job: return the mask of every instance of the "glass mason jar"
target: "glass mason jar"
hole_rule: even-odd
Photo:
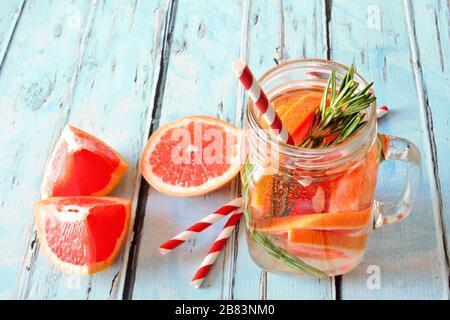
[[[376,107],[374,102],[367,110],[365,117],[367,124],[350,138],[337,146],[311,149],[295,147],[279,142],[265,129],[257,108],[249,100],[244,131],[242,179],[248,247],[253,260],[265,270],[280,273],[309,274],[320,277],[344,274],[359,264],[364,254],[367,236],[373,230],[381,226],[404,219],[410,213],[413,200],[418,192],[421,177],[419,152],[415,145],[404,139],[377,133]],[[271,102],[293,92],[322,92],[333,67],[339,75],[345,75],[347,67],[327,60],[310,59],[292,61],[276,66],[265,73],[259,82]],[[408,163],[405,189],[396,203],[382,203],[374,200],[379,162],[388,159],[404,161]],[[359,82],[361,90],[367,83],[359,74],[355,73],[355,80]]]

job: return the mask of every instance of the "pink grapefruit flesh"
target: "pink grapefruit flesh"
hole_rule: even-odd
[[[124,243],[129,228],[130,218],[130,200],[108,197],[55,197],[42,200],[36,204],[35,213],[38,237],[44,250],[56,267],[64,272],[74,274],[91,274],[103,270],[112,264],[117,257]]]
[[[159,128],[148,140],[141,158],[141,172],[150,185],[161,192],[170,195],[185,197],[202,195],[217,189],[223,186],[236,176],[240,169],[239,148],[241,133],[240,129],[222,120],[205,116],[192,116],[175,120]]]
[[[120,181],[128,166],[124,159],[116,152],[104,142],[93,136],[81,130],[71,126],[67,126],[64,130],[55,148],[51,157],[43,180],[41,193],[43,198],[65,196],[101,196],[106,195],[112,191]]]

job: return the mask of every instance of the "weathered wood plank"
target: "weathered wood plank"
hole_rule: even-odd
[[[360,72],[370,81],[374,81],[379,105],[384,104],[391,106],[392,113],[380,122],[380,131],[404,137],[416,143],[422,152],[423,162],[423,181],[422,192],[410,217],[401,223],[378,230],[371,235],[364,260],[358,268],[342,278],[341,299],[439,299],[448,297],[448,285],[444,254],[442,246],[442,235],[437,227],[438,211],[436,204],[438,200],[432,172],[432,164],[425,116],[416,91],[415,80],[415,63],[411,50],[408,32],[407,18],[403,4],[399,1],[374,3],[369,1],[333,1],[330,24],[332,59],[347,64],[355,62]],[[378,198],[393,200],[403,187],[403,178],[401,174],[406,167],[388,162],[382,165],[377,193]],[[374,268],[380,271],[381,284],[379,289],[367,285]]]
[[[3,60],[9,46],[11,38],[15,30],[18,21],[22,13],[24,2],[24,0],[16,1],[18,0],[9,0],[2,2],[0,9],[0,66]]]
[[[123,155],[129,164],[128,172],[119,186],[112,195],[132,199],[135,207],[140,179],[138,165],[140,153],[146,140],[151,118],[153,92],[159,73],[161,42],[165,17],[169,1],[105,1],[96,1],[92,9],[93,13],[91,26],[83,45],[83,53],[79,58],[76,76],[73,80],[71,92],[63,102],[68,110],[60,126],[68,123],[84,129],[106,141]],[[65,275],[55,269],[43,255],[39,255],[32,267],[32,271],[23,298],[36,299],[48,298],[69,299],[113,299],[122,297],[122,289],[127,261],[126,253],[109,269],[90,277],[82,277]],[[48,57],[48,63],[54,60]]]
[[[417,67],[418,85],[423,90],[422,106],[428,119],[429,134],[431,139],[433,168],[433,174],[437,183],[439,200],[437,204],[437,209],[441,214],[446,253],[447,265],[449,265],[450,247],[450,183],[450,163],[449,159],[450,149],[450,133],[449,129],[450,121],[450,114],[448,110],[448,102],[450,98],[450,66],[448,60],[450,53],[450,10],[448,2],[444,0],[427,0],[411,2],[411,20],[413,28],[411,35],[413,36],[411,40],[417,44],[418,63]]]
[[[326,58],[326,44],[324,40],[323,19],[323,3],[318,1],[302,2],[301,6],[297,1],[285,1],[251,1],[249,18],[247,60],[255,75],[260,76],[268,69],[275,66],[274,57],[282,61],[303,58]],[[320,280],[309,278],[296,278],[267,273],[255,265],[249,256],[244,229],[244,225],[241,225],[234,290],[234,298],[241,299],[330,299],[334,298],[334,288],[332,279]]]
[[[70,85],[70,79],[76,65],[76,58],[89,12],[90,4],[85,2],[68,5],[61,2],[51,4],[47,1],[30,1],[24,6],[19,24],[15,28],[14,37],[8,48],[6,59],[3,63],[0,78],[0,98],[3,108],[0,124],[2,131],[0,138],[1,175],[0,192],[2,198],[0,220],[0,250],[2,254],[0,261],[0,298],[18,298],[21,282],[20,278],[21,266],[25,271],[28,264],[24,255],[25,251],[30,245],[30,233],[33,216],[33,203],[39,196],[39,187],[43,168],[62,114],[67,110],[61,103]]]
[[[236,101],[236,82],[230,68],[232,60],[239,55],[239,46],[242,5],[240,1],[229,1],[225,7],[219,0],[206,2],[190,1],[180,1],[177,6],[174,30],[170,35],[171,47],[164,91],[160,92],[162,100],[160,118],[154,119],[159,125],[180,117],[194,114],[215,116],[230,122],[234,122]],[[137,248],[136,266],[131,271],[135,273],[132,291],[129,296],[135,299],[159,298],[176,299],[219,299],[228,295],[229,275],[233,267],[233,259],[226,253],[221,255],[204,284],[205,289],[193,290],[189,284],[192,277],[224,223],[218,223],[167,256],[161,256],[157,247],[167,239],[236,196],[235,188],[228,186],[204,197],[184,199],[165,196],[151,188],[146,193],[147,197],[143,224]]]

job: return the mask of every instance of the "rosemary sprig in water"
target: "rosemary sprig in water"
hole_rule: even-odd
[[[253,167],[249,160],[248,156],[242,169],[243,193],[244,201],[246,204],[244,211],[248,235],[255,241],[262,246],[263,249],[270,255],[287,266],[294,270],[307,273],[316,277],[321,278],[326,276],[323,272],[307,264],[294,255],[291,254],[281,247],[274,244],[270,239],[270,238],[263,233],[254,229],[252,222],[252,218],[249,206],[249,184],[253,174]]]
[[[359,92],[355,93],[360,84],[354,78],[354,67],[352,64],[342,80],[338,90],[337,85],[337,75],[335,69],[333,69],[325,87],[320,106],[314,115],[313,122],[306,137],[300,145],[301,147],[316,148],[335,145],[340,143],[360,130],[367,123],[364,119],[364,111],[376,98],[369,89],[370,89],[373,83],[369,84]]]

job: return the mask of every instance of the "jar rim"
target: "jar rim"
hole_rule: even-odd
[[[361,130],[343,142],[335,146],[331,146],[320,148],[307,148],[290,145],[279,141],[272,135],[268,131],[263,129],[258,123],[253,108],[248,107],[246,111],[248,120],[252,130],[254,130],[258,137],[267,143],[270,143],[272,148],[283,154],[290,156],[316,156],[358,148],[361,144],[369,138],[373,129],[376,129],[376,101],[374,101],[368,109],[368,114],[367,125]],[[345,65],[324,59],[318,59],[298,59],[287,61],[269,69],[258,79],[258,83],[263,87],[263,83],[275,75],[277,71],[291,65],[297,64],[320,63],[330,67],[334,66],[346,71],[350,68]],[[355,77],[360,84],[366,85],[369,83],[355,70]],[[319,69],[324,67],[319,65],[312,67]],[[372,86],[369,91],[375,96]],[[253,104],[251,101],[248,102]]]

